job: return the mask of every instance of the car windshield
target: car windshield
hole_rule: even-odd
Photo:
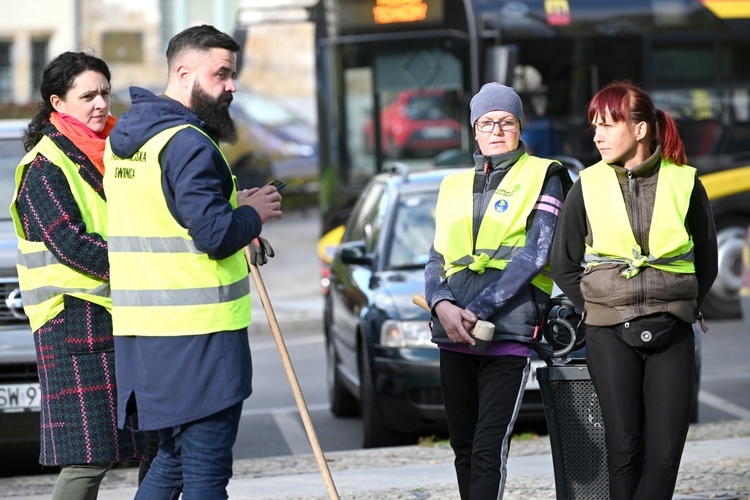
[[[430,248],[434,240],[435,228],[435,208],[437,200],[437,190],[436,192],[404,195],[400,198],[393,229],[389,259],[388,268],[393,269],[423,268],[427,262]]]
[[[25,153],[23,147],[22,141],[20,133],[6,134],[0,133],[0,178],[3,180],[0,183],[0,219],[6,219],[10,217],[8,211],[14,193],[15,185],[14,179],[16,167]]]

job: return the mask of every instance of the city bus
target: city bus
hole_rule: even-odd
[[[306,9],[308,18],[314,24],[320,171],[320,203],[324,234],[340,226],[366,181],[395,161],[414,169],[472,164],[471,156],[476,147],[469,121],[469,99],[486,82],[495,81],[514,87],[523,100],[526,123],[521,137],[532,154],[558,158],[575,171],[599,160],[586,114],[587,103],[598,90],[613,80],[627,79],[642,85],[660,108],[674,116],[687,149],[688,163],[697,168],[712,201],[720,252],[720,274],[703,309],[707,317],[739,317],[740,266],[742,237],[750,221],[750,11],[750,1],[720,0],[320,0]]]

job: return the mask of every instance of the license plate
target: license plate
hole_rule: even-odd
[[[449,127],[426,127],[423,131],[424,136],[427,138],[434,139],[447,138],[451,137],[453,133],[453,129]]]
[[[546,366],[546,363],[540,360],[533,360],[531,363],[530,373],[529,377],[527,381],[526,390],[539,390],[539,384],[537,378],[537,368],[541,367]]]
[[[22,384],[0,385],[0,412],[6,413],[32,411],[40,411],[41,395],[38,382]]]

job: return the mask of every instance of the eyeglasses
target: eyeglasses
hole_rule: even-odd
[[[500,127],[500,129],[506,132],[516,131],[518,124],[518,120],[503,120],[501,121],[485,121],[477,122],[476,127],[479,132],[490,133],[494,130],[496,125]]]

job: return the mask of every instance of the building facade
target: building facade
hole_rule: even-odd
[[[103,58],[112,70],[113,91],[121,103],[128,104],[128,87],[135,85],[155,90],[163,89],[167,74],[165,51],[169,39],[184,28],[200,24],[212,24],[222,31],[233,33],[240,10],[262,10],[281,5],[310,4],[313,0],[159,0],[28,0],[23,2],[0,0],[3,14],[0,18],[0,105],[6,103],[26,105],[37,101],[42,68],[50,59],[67,50],[85,50]],[[309,23],[265,24],[261,22],[249,30],[243,53],[243,68],[237,79],[241,86],[281,97],[313,119],[314,77],[313,27]]]

